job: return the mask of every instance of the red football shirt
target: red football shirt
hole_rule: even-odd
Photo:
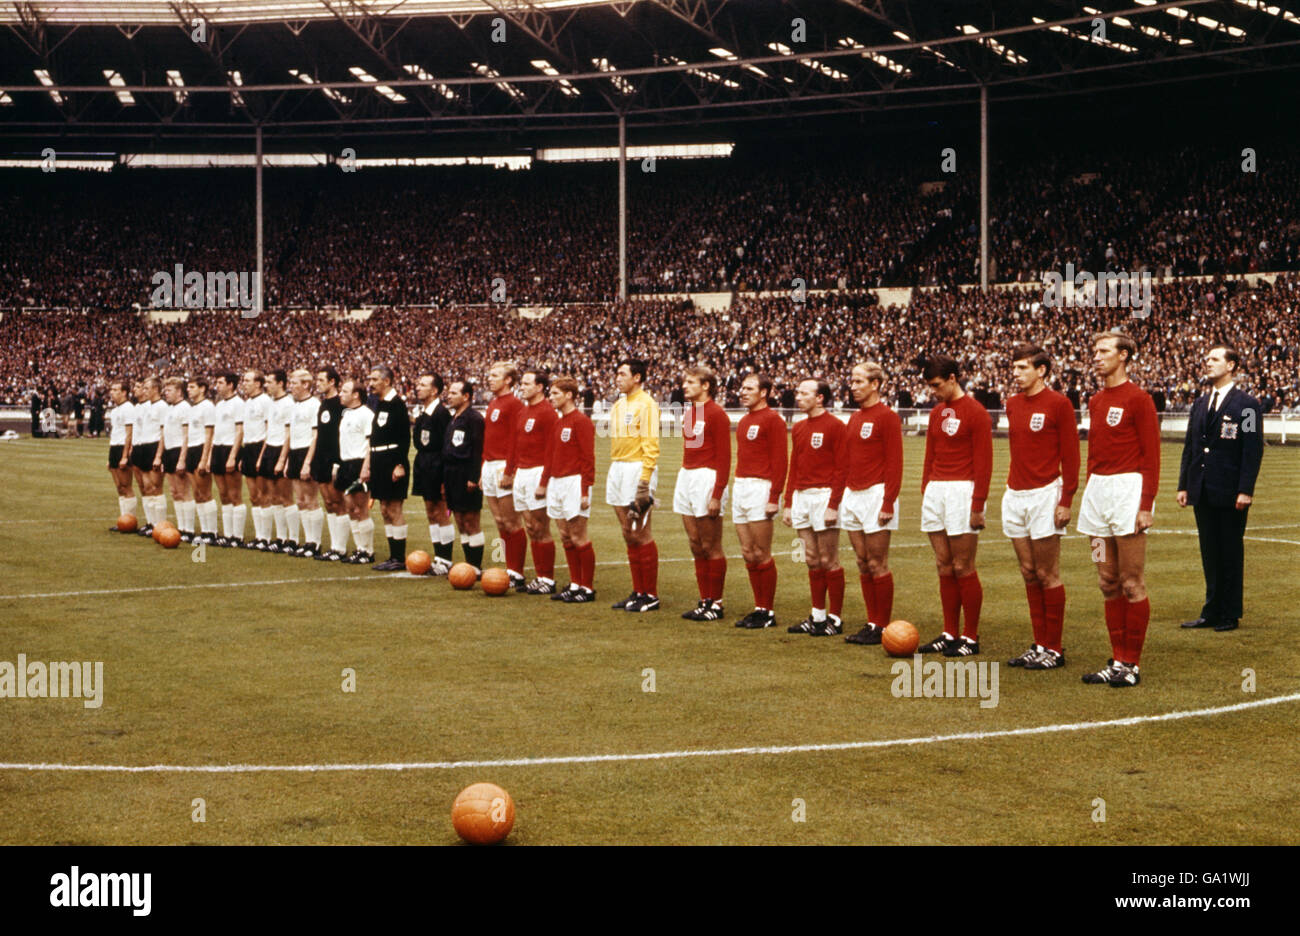
[[[483,461],[503,460],[508,462],[513,458],[516,441],[516,417],[524,405],[513,393],[507,393],[494,398],[488,406],[485,417],[483,452]]]
[[[984,511],[992,474],[992,424],[988,411],[967,393],[951,403],[935,405],[929,419],[923,470],[922,493],[930,481],[968,480],[974,482],[972,511]]]
[[[747,412],[741,419],[737,428],[737,455],[736,478],[760,478],[768,480],[771,484],[770,503],[780,503],[780,497],[785,483],[788,464],[788,434],[784,420],[772,407],[764,407],[755,411]]]
[[[885,485],[883,504],[893,505],[901,488],[903,464],[901,419],[883,400],[868,409],[857,409],[849,419],[846,437],[847,466],[846,487],[850,490],[864,490],[880,483]]]
[[[1023,491],[1044,487],[1061,477],[1062,487],[1059,505],[1069,507],[1077,489],[1080,460],[1079,440],[1074,410],[1068,398],[1047,387],[1032,397],[1022,393],[1011,396],[1006,403],[1009,431],[1010,465],[1007,485],[1012,490]]]
[[[721,498],[730,478],[731,457],[730,420],[723,408],[711,399],[701,405],[689,404],[683,414],[682,430],[683,438],[683,469],[714,468],[716,473],[712,497]]]
[[[559,419],[559,415],[549,400],[543,397],[539,403],[521,406],[516,419],[516,442],[511,457],[507,460],[505,474],[513,476],[517,470],[541,466],[545,461],[546,452],[553,439],[552,428]]]
[[[1090,420],[1087,466],[1088,475],[1107,475],[1140,472],[1143,480],[1140,510],[1151,510],[1158,488],[1160,464],[1160,437],[1158,416],[1151,396],[1129,380],[1116,386],[1103,388],[1088,401]]]
[[[794,490],[825,487],[831,488],[830,508],[837,509],[842,498],[847,473],[843,447],[847,434],[845,424],[827,410],[820,415],[805,419],[795,424],[792,431],[793,444],[789,472],[789,481],[785,495],[785,507],[791,507]]]
[[[593,422],[580,409],[576,408],[569,413],[558,418],[551,429],[552,441],[548,448],[540,485],[547,485],[549,479],[577,475],[582,477],[582,490],[586,493],[590,491],[595,475],[595,460],[594,447],[595,431]]]

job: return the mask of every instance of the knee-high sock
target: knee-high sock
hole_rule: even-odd
[[[755,608],[762,608],[763,583],[763,564],[746,563],[746,567],[751,589],[753,595]]]
[[[582,578],[580,584],[589,589],[594,589],[594,579],[595,557],[593,542],[589,541],[578,549]]]
[[[430,535],[436,556],[450,563],[453,557],[453,546],[456,538],[454,525],[450,524],[443,525],[430,525]]]
[[[254,531],[254,539],[259,540],[268,538],[264,534],[264,519],[265,508],[255,506],[251,509]]]
[[[358,531],[360,534],[360,540],[359,547],[363,552],[374,555],[374,536],[375,524],[373,519],[368,516],[358,524]]]
[[[582,562],[579,549],[573,546],[565,546],[564,549],[569,575],[571,585],[580,585],[582,577]]]
[[[166,495],[154,495],[144,498],[144,506],[147,520],[151,524],[156,526],[166,520]]]
[[[1125,657],[1122,661],[1134,666],[1139,665],[1150,617],[1150,603],[1148,597],[1136,602],[1125,601]]]
[[[485,539],[484,535],[481,531],[468,537],[462,536],[462,548],[467,562],[477,570],[481,570]]]
[[[873,582],[876,605],[875,612],[878,618],[872,621],[882,627],[886,626],[891,622],[894,593],[894,580],[891,571],[881,576],[874,578]]]
[[[136,509],[136,499],[134,494],[128,497],[118,496],[119,510],[119,515],[126,515],[137,516]]]
[[[240,503],[233,506],[233,536],[238,539],[243,540],[246,528],[248,508],[246,504]]]
[[[405,561],[406,555],[406,545],[409,527],[405,524],[399,525],[391,525],[385,524],[385,534],[388,542],[391,559]]]
[[[944,633],[951,637],[958,637],[960,632],[961,591],[956,577],[952,575],[941,575],[939,577],[941,603],[944,621]]]
[[[1044,590],[1040,582],[1036,579],[1032,581],[1026,581],[1025,585],[1033,634],[1034,643],[1040,646],[1047,647],[1047,640],[1045,622],[1046,616],[1045,611]]]
[[[1112,652],[1112,659],[1123,663],[1123,657],[1126,653],[1126,646],[1125,623],[1127,602],[1122,595],[1116,598],[1108,599],[1104,602],[1106,624],[1110,640]]]
[[[826,608],[827,583],[825,569],[809,567],[809,576],[811,608],[819,611]]]
[[[697,589],[701,600],[708,600],[712,598],[711,571],[710,560],[696,556],[694,560],[694,570],[697,583]]]
[[[226,504],[222,504],[220,508],[221,522],[225,537],[230,538],[234,536],[234,505]]]
[[[767,610],[774,610],[774,604],[777,587],[778,574],[774,559],[770,557],[762,567],[764,587],[763,598],[764,604],[760,606]]]
[[[712,599],[719,602],[723,600],[725,592],[725,583],[727,564],[725,556],[709,560],[711,567],[711,579]]]
[[[536,577],[554,581],[556,548],[553,539],[541,542],[533,541],[532,546],[534,568]]]
[[[355,551],[361,551],[361,535],[360,528],[361,522],[348,517],[348,526],[355,544]],[[345,539],[342,552],[347,553]]]
[[[657,596],[658,556],[657,542],[652,540],[641,547],[641,553],[642,581],[644,593],[653,596]]]
[[[287,530],[287,539],[297,543],[301,543],[303,538],[301,528],[301,512],[296,504],[285,508],[285,519]]]
[[[504,538],[507,570],[523,575],[527,549],[527,535],[525,530],[520,527]]]
[[[324,521],[324,512],[322,508],[316,507],[301,513],[301,519],[304,542],[319,547],[321,540],[322,529]]]
[[[198,505],[198,516],[201,533],[212,535],[216,535],[218,531],[217,526],[218,506],[215,500],[210,500]]]
[[[1060,584],[1052,588],[1043,590],[1044,618],[1043,645],[1059,653],[1062,649],[1063,622],[1066,602],[1066,595],[1064,585]]]
[[[274,526],[274,537],[282,541],[286,541],[290,538],[287,520],[287,509],[284,505],[272,505],[271,509]]]
[[[878,619],[879,615],[876,609],[877,602],[874,580],[870,573],[860,573],[859,577],[861,589],[867,614],[868,623],[880,623]]]
[[[964,621],[963,636],[968,639],[973,641],[978,639],[978,629],[983,596],[982,586],[977,572],[973,572],[969,575],[957,578]]]
[[[641,546],[629,544],[626,548],[632,583],[632,592],[639,594],[643,593],[643,582],[644,578],[640,556]]]
[[[842,615],[845,586],[845,574],[842,566],[834,569],[825,571],[825,576],[827,591],[828,613],[838,617]]]
[[[330,550],[346,555],[348,551],[348,541],[349,533],[352,527],[352,522],[346,514],[342,515],[330,514],[328,519],[330,534]]]

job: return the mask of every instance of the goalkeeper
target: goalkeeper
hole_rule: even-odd
[[[657,404],[643,387],[646,375],[646,362],[635,359],[623,359],[618,365],[616,383],[621,395],[610,412],[611,463],[606,488],[606,501],[614,508],[626,545],[632,580],[632,593],[611,607],[632,612],[658,611],[660,604],[657,590],[658,552],[651,528],[651,512],[654,505],[659,449],[660,415]]]

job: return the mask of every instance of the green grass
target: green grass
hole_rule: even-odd
[[[9,763],[216,765],[428,762],[840,743],[1104,720],[1227,705],[1300,691],[1300,652],[1294,639],[1300,552],[1300,450],[1268,449],[1247,541],[1247,607],[1242,629],[1229,635],[1178,629],[1199,610],[1203,589],[1196,540],[1192,516],[1172,503],[1179,447],[1167,444],[1147,573],[1153,613],[1140,687],[1121,692],[1080,684],[1079,676],[1109,655],[1087,543],[1076,535],[1063,543],[1068,667],[1051,673],[1000,669],[1000,705],[982,710],[974,699],[895,699],[889,660],[876,648],[730,626],[751,603],[742,562],[729,562],[726,622],[699,625],[677,617],[696,600],[693,573],[681,522],[665,509],[656,513],[664,610],[635,618],[607,607],[630,589],[623,546],[603,495],[604,465],[599,466],[594,530],[599,603],[575,608],[528,596],[453,592],[444,580],[387,577],[367,569],[213,548],[199,564],[185,547],[168,553],[147,540],[105,533],[116,511],[101,442],[22,441],[4,444],[0,480],[7,506],[0,528],[0,660],[103,660],[104,706],[89,711],[77,700],[0,699],[0,760]],[[448,809],[458,789],[478,779],[498,782],[516,798],[515,843],[1300,843],[1300,748],[1294,742],[1298,702],[1213,716],[1083,731],[853,750],[516,767],[337,773],[141,774],[0,770],[0,843],[452,843]],[[901,530],[894,538],[895,616],[913,620],[926,638],[938,629],[938,594],[929,548],[918,529],[921,440],[908,439]],[[978,561],[986,595],[980,636],[986,661],[1006,661],[1029,637],[1024,594],[1010,545],[1000,534],[996,493]],[[789,554],[793,533],[778,525],[778,615],[784,624],[807,613],[807,578]],[[863,609],[846,540],[846,624],[857,629]],[[669,500],[680,449],[667,442],[659,496]],[[428,546],[421,505],[408,504],[413,548]],[[245,583],[241,586],[115,593],[115,589]],[[1005,442],[996,444],[995,492],[1006,474]],[[344,667],[357,670],[357,692],[340,691]],[[195,797],[206,800],[207,823],[190,821]],[[1257,692],[1241,691],[1245,667],[1257,671]],[[656,693],[641,691],[645,668],[655,669]],[[15,596],[96,590],[109,593],[36,598]],[[1097,797],[1106,800],[1106,822],[1091,821]],[[804,800],[806,822],[792,822],[793,800]],[[739,555],[728,525],[727,553]]]

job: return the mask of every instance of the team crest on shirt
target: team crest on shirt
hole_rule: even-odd
[[[692,435],[697,438],[704,432],[705,424],[703,421],[696,421],[692,430]]]
[[[331,418],[331,413],[327,410],[323,410],[320,414],[320,420],[322,423],[326,423],[330,422]]]
[[[1220,438],[1226,440],[1234,440],[1238,438],[1238,425],[1226,419],[1221,423],[1220,432]]]
[[[431,436],[430,430],[426,429],[421,431],[421,446],[428,446],[430,442]]]
[[[1108,426],[1113,427],[1118,426],[1121,421],[1124,411],[1123,407],[1115,407],[1113,406],[1109,408],[1106,418],[1106,422]]]
[[[759,432],[759,425],[752,425],[748,427],[746,435],[747,440],[752,441],[757,439]]]
[[[821,448],[824,438],[824,434],[820,432],[815,432],[811,434],[810,444],[813,449],[817,449]]]
[[[1031,431],[1036,432],[1041,431],[1045,424],[1045,414],[1041,413],[1033,413],[1029,423]]]
[[[389,415],[387,411],[382,411],[377,414],[377,424],[381,427],[385,426],[387,422],[388,415]]]
[[[562,443],[569,443],[571,436],[571,427],[565,427],[561,429],[560,439]]]
[[[494,423],[498,421],[500,413],[500,409],[496,409],[492,411],[490,419]]]
[[[454,447],[459,447],[464,441],[464,430],[460,429],[455,429],[452,434],[452,443]]]
[[[874,423],[868,422],[864,422],[861,427],[860,432],[860,438],[864,440],[869,439],[872,435]]]
[[[524,431],[527,433],[531,433],[532,430],[535,423],[535,418],[530,418],[525,421]]]
[[[941,428],[943,432],[951,437],[955,436],[959,430],[961,419],[954,415],[949,415],[942,420],[941,424]]]
[[[625,426],[629,427],[633,424],[634,418],[634,414],[630,412],[625,413],[623,418]]]

